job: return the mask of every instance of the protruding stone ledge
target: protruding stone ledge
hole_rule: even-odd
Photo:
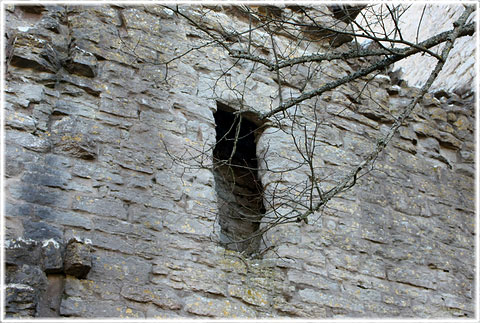
[[[64,265],[64,270],[65,274],[74,276],[80,279],[84,279],[88,274],[92,266],[91,249],[87,241],[81,241],[80,239],[72,238],[67,243]]]

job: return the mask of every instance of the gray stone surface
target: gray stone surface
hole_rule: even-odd
[[[79,119],[69,117],[65,117],[52,124],[52,135],[53,153],[65,154],[83,159],[94,159],[97,155],[97,147],[94,139],[88,133],[89,125],[83,122]]]
[[[35,289],[29,285],[16,283],[18,284],[7,284],[5,287],[5,317],[28,318],[35,317],[37,304],[36,293]]]
[[[122,5],[47,5],[28,11],[8,4],[6,14],[7,31],[16,31],[18,38],[6,78],[5,95],[5,207],[6,315],[19,317],[132,318],[441,318],[474,317],[475,229],[474,171],[475,167],[474,96],[435,91],[426,95],[367,175],[357,179],[357,185],[309,217],[309,223],[297,222],[274,228],[263,236],[264,240],[252,259],[219,244],[218,201],[215,179],[211,169],[217,101],[237,110],[243,107],[263,113],[278,103],[276,74],[241,60],[228,71],[228,80],[237,82],[236,93],[221,76],[235,61],[218,47],[205,47],[182,56],[167,65],[159,64],[200,44],[205,35],[166,7]],[[294,144],[316,136],[315,166],[322,188],[328,190],[371,151],[379,134],[388,130],[394,118],[419,90],[394,81],[385,75],[377,75],[365,89],[366,95],[357,98],[366,78],[301,104],[296,114],[301,125],[292,128],[289,120],[272,120],[256,140],[256,152],[261,167],[260,176],[268,216],[275,217],[272,206],[280,213],[294,212],[306,206],[286,207],[283,202],[305,203],[307,198],[288,188],[303,189],[310,177]],[[307,65],[291,70],[290,84],[284,84],[285,97],[298,94],[300,86],[310,90],[337,76],[351,74],[354,65],[335,60],[321,65],[322,76],[306,81]],[[248,28],[248,23],[235,6],[215,7],[203,15],[198,7],[182,7],[183,12],[198,19],[219,35],[229,28]],[[252,47],[265,50],[270,38],[260,29],[252,33]],[[278,44],[287,55],[291,39],[279,35]],[[302,53],[313,53],[314,48],[298,41]],[[321,125],[313,128],[314,111]],[[347,42],[337,49],[349,48]]]
[[[52,238],[42,242],[42,251],[43,267],[44,271],[48,274],[57,273],[63,273],[64,269],[64,246],[54,239]]]
[[[76,239],[72,239],[67,243],[66,247],[64,265],[64,270],[65,274],[74,276],[80,279],[85,278],[88,274],[92,266],[92,262],[91,249],[88,243],[83,242]]]

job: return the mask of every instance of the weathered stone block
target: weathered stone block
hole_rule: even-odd
[[[20,266],[9,266],[6,268],[5,279],[5,284],[23,284],[32,287],[35,291],[39,293],[45,290],[47,283],[47,278],[45,274],[41,268],[37,265],[32,265],[24,264]]]
[[[400,127],[399,130],[399,134],[401,138],[409,140],[414,141],[416,142],[418,138],[417,137],[415,133],[411,128],[407,127]]]
[[[53,151],[57,153],[71,155],[71,156],[83,159],[95,159],[97,155],[97,145],[94,139],[89,134],[88,125],[76,117],[66,117],[56,122],[52,126],[52,137]]]
[[[387,272],[387,276],[389,280],[405,283],[416,286],[431,289],[436,289],[436,279],[432,280],[432,276],[435,277],[434,271],[417,265],[410,264],[404,263],[403,265],[395,267]]]
[[[149,229],[156,231],[161,231],[163,227],[163,223],[164,221],[162,213],[160,211],[150,208],[145,207],[142,205],[132,204],[129,208],[128,212],[131,217],[131,221],[134,223],[138,223]]]
[[[84,211],[95,214],[118,218],[123,220],[127,219],[127,210],[124,206],[123,202],[119,200],[110,198],[93,198],[86,196],[76,196],[73,202],[72,207],[73,210],[79,210]]]
[[[108,162],[113,162],[121,166],[121,167],[148,174],[153,174],[153,170],[152,165],[153,163],[151,155],[147,152],[141,151],[135,151],[128,149],[115,149],[115,147],[108,146],[103,149],[103,154],[101,157],[101,161]]]
[[[33,164],[29,166],[29,171],[24,173],[22,177],[22,181],[34,184],[52,187],[65,188],[68,182],[71,178],[70,173],[52,168],[51,166],[43,165]]]
[[[66,100],[60,99],[56,101],[51,113],[62,115],[81,116],[88,118],[91,118],[95,116],[95,106],[91,105],[86,102],[82,102],[77,99],[73,98],[72,99]]]
[[[121,291],[121,295],[125,298],[131,300],[142,303],[151,302],[160,307],[164,309],[177,310],[182,308],[183,304],[179,297],[173,290],[169,289],[161,288],[163,289],[148,288],[143,286],[133,285],[124,285]]]
[[[456,149],[460,149],[462,146],[462,141],[458,140],[456,137],[449,133],[445,132],[439,132],[439,136],[438,139],[441,144],[448,148]]]
[[[40,136],[36,136],[32,134],[26,132],[22,132],[10,130],[12,131],[6,131],[5,143],[6,141],[7,145],[12,144],[19,145],[27,149],[37,152],[46,152],[50,147],[50,141],[46,138]]]
[[[18,129],[29,132],[33,132],[35,129],[36,125],[36,121],[31,117],[23,113],[15,111],[16,112],[6,110],[6,114],[5,123],[6,126]]]
[[[42,247],[41,245],[42,254],[43,266],[45,273],[49,274],[54,273],[59,273],[63,272],[64,261],[63,256],[63,246],[59,242],[52,238],[47,240],[42,241]]]
[[[49,207],[39,206],[34,207],[34,215],[42,220],[58,224],[70,226],[75,227],[79,227],[88,230],[92,229],[93,225],[92,221],[88,215],[82,213],[67,211],[57,210]]]
[[[34,205],[28,203],[24,203],[12,204],[6,201],[4,205],[5,205],[5,215],[13,217],[13,216],[18,217],[32,216],[33,214],[34,209]]]
[[[198,315],[202,316],[219,317],[231,317],[248,318],[252,318],[256,317],[255,311],[244,304],[226,299],[218,299],[208,298],[201,296],[190,296],[185,299],[185,310],[189,313]]]
[[[76,239],[71,239],[67,244],[65,256],[64,267],[65,274],[74,276],[80,279],[85,278],[89,272],[92,266],[92,262],[91,249],[89,245],[83,242]]]
[[[33,103],[38,103],[42,101],[44,97],[44,87],[40,85],[31,84],[27,84],[23,83],[17,84],[12,84],[4,90],[8,93],[15,93],[16,95],[15,101],[19,103],[24,107],[27,108],[30,102]]]
[[[106,97],[102,97],[100,105],[98,110],[105,112],[115,115],[123,117],[138,118],[138,106],[129,100],[127,99],[117,99],[117,100]]]
[[[24,284],[14,283],[5,285],[5,313],[6,317],[19,317],[23,318],[30,317],[34,317],[36,313],[36,309],[38,301],[37,293],[31,286]]]
[[[54,205],[60,207],[68,207],[68,198],[61,191],[43,186],[34,185],[30,185],[26,183],[19,182],[9,186],[10,193],[14,198],[26,201],[27,202],[39,204],[44,205]]]
[[[62,316],[88,318],[140,318],[144,318],[144,312],[124,304],[120,304],[116,301],[104,301],[106,300],[89,301],[85,300],[80,297],[69,297],[62,300],[60,307],[60,315]]]
[[[254,305],[263,307],[269,305],[269,301],[268,297],[264,291],[260,289],[254,288],[250,288],[244,285],[242,286],[230,285],[228,288],[228,292],[230,296],[236,297],[241,299],[246,303]]]
[[[24,230],[24,234],[26,238],[32,239],[40,241],[47,240],[52,238],[58,241],[63,241],[63,230],[52,224],[44,222],[40,222],[32,221],[31,219],[25,218],[23,221]]]
[[[4,155],[5,167],[5,177],[13,177],[20,174],[24,169],[26,164],[34,163],[40,158],[39,154],[27,150],[15,144],[12,143],[5,145]]]
[[[88,77],[95,77],[97,74],[97,69],[98,69],[96,57],[92,54],[76,46],[70,53],[69,57],[65,65],[66,68],[70,73]]]
[[[41,256],[37,241],[30,239],[19,238],[17,239],[9,239],[5,240],[5,263],[8,265],[15,265],[19,266],[25,264],[29,264],[34,265],[38,263]]]
[[[94,264],[95,262],[95,270],[90,272],[89,279],[96,281],[108,280],[113,280],[117,282],[129,282],[132,284],[146,284],[148,283],[151,271],[151,263],[139,257],[133,256],[128,256],[117,252],[98,249],[95,253]],[[93,242],[96,247],[97,240],[97,236]]]
[[[176,311],[164,310],[152,304],[148,306],[145,317],[146,316],[147,319],[154,319],[158,320],[165,319],[173,319],[171,318],[181,319],[185,317],[181,315]]]

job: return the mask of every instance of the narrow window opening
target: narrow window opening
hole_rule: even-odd
[[[261,239],[257,232],[262,218],[265,213],[263,202],[263,190],[258,175],[258,163],[256,155],[256,138],[260,128],[253,122],[238,114],[231,113],[234,110],[218,102],[217,111],[214,115],[216,124],[216,143],[213,153],[215,163],[214,172],[219,208],[218,218],[220,226],[220,241],[228,249],[251,254],[258,250]]]

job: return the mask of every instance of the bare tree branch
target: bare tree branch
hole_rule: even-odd
[[[285,110],[310,98],[320,95],[325,92],[333,89],[341,85],[367,75],[374,71],[387,67],[400,60],[420,52],[422,50],[414,46],[414,48],[407,48],[399,50],[397,54],[388,57],[383,60],[337,80],[326,84],[319,88],[303,94],[294,99],[288,101],[269,112],[261,115],[262,119],[268,118],[277,113]],[[456,38],[468,35],[472,35],[475,29],[474,23],[463,25],[450,31],[439,34],[428,39],[420,44],[420,47],[430,48],[447,41],[454,35]]]
[[[331,199],[340,193],[350,188],[355,185],[357,177],[360,171],[370,165],[378,156],[382,152],[405,121],[418,103],[428,91],[442,69],[456,39],[461,36],[462,28],[469,16],[474,10],[474,6],[471,6],[466,8],[461,16],[454,24],[455,27],[449,35],[441,55],[443,59],[437,62],[429,77],[421,89],[419,94],[415,97],[396,120],[386,135],[378,139],[377,141],[375,150],[372,152],[336,186],[330,190],[324,195],[323,199],[318,202],[313,210],[309,210],[302,215],[299,219],[304,219],[314,212],[318,210]]]

